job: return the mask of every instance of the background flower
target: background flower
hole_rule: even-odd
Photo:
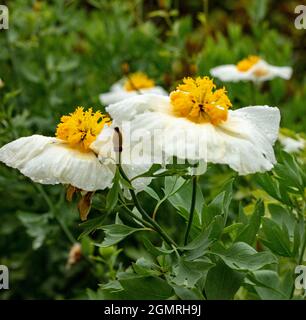
[[[280,133],[279,140],[283,147],[286,152],[292,153],[302,151],[305,145],[305,140],[301,138],[297,139],[294,139],[290,137],[285,136],[281,134]]]
[[[137,72],[128,76],[112,85],[109,92],[100,94],[99,98],[102,104],[107,105],[111,104],[136,95],[147,93],[151,93],[163,95],[167,95],[167,93],[161,86],[156,86],[153,80],[149,78],[145,74],[141,72]]]
[[[235,65],[231,64],[218,66],[211,69],[210,72],[212,76],[218,78],[222,81],[228,82],[247,81],[261,82],[273,79],[274,78],[279,77],[287,80],[291,78],[292,72],[292,67],[282,67],[274,66],[269,64],[264,60],[259,57],[255,56],[249,56],[249,57],[239,62]]]

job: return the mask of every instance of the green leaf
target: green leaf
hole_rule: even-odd
[[[176,276],[172,279],[175,284],[180,285],[184,285],[191,288],[196,284],[199,279],[206,276],[209,269],[215,265],[211,261],[211,260],[206,257],[199,259],[191,261],[184,260],[184,258],[180,257],[178,264],[175,268],[175,272]]]
[[[192,250],[200,248],[202,249],[206,248],[209,243],[213,243],[211,242],[216,239],[213,235],[212,237],[212,232],[214,228],[214,222],[215,220],[217,224],[219,219],[220,222],[221,216],[217,216],[213,222],[212,222],[208,228],[204,229],[204,231],[200,234],[188,244],[186,246],[180,247],[180,249],[185,250]]]
[[[102,243],[100,244],[96,244],[97,246],[104,247],[112,246],[112,245],[116,244],[128,236],[138,231],[148,230],[145,228],[135,228],[131,227],[121,224],[113,224],[111,225],[107,225],[100,228],[103,229],[105,233],[105,237]]]
[[[293,238],[294,234],[294,230],[296,225],[296,220],[295,215],[287,210],[287,209],[280,205],[272,203],[274,204],[268,204],[268,208],[271,215],[272,220],[278,224],[282,229],[283,224],[284,225],[286,226],[288,230],[289,238]]]
[[[299,253],[300,243],[301,245],[301,239],[304,233],[303,230],[303,224],[301,229],[301,223],[297,223],[295,226],[294,233],[294,242],[293,246],[292,255],[295,256]]]
[[[192,185],[189,180],[187,183],[183,184],[179,190],[175,193],[171,195],[168,199],[172,206],[182,213],[182,216],[185,218],[184,212],[188,211],[188,213],[189,213],[191,201],[192,189]],[[195,211],[195,217],[197,216],[198,217],[193,220],[195,221],[194,225],[196,225],[196,221],[202,222],[201,221],[201,217],[200,213],[204,202],[204,198],[200,187],[198,184],[197,189],[197,193]],[[182,209],[183,208],[186,210],[182,211]]]
[[[142,276],[131,274],[120,274],[118,279],[123,289],[124,293],[125,299],[134,300],[162,300],[170,298],[174,293],[172,287],[164,280],[158,277],[152,276]]]
[[[120,283],[121,282],[114,280],[116,281],[111,281],[104,285],[103,285],[95,292],[91,290],[89,292],[87,289],[87,294],[89,295],[89,299],[94,300],[121,300],[128,299]]]
[[[279,275],[275,271],[269,270],[258,270],[249,275],[250,283],[254,288],[257,293],[262,300],[274,300],[289,299],[288,293],[282,291],[282,287]]]
[[[237,222],[239,223],[234,223],[224,228],[223,233],[224,234],[228,234],[237,233],[237,231],[240,231],[244,225],[243,223]]]
[[[242,242],[238,242],[228,249],[225,248],[220,245],[213,247],[210,252],[218,256],[223,260],[226,265],[232,269],[244,271],[252,271],[260,269],[266,265],[276,263],[277,261],[276,257],[269,252],[265,251],[261,252],[258,252],[253,248],[247,244]]]
[[[216,266],[210,269],[207,275],[207,279],[205,285],[205,292],[208,300],[227,300],[232,299],[242,284],[244,277],[244,275],[230,268],[220,260],[216,265]]]
[[[135,190],[135,189],[130,182],[129,182],[125,179],[120,176],[120,180],[119,178],[120,183],[118,184],[120,184],[124,187],[130,190]]]
[[[77,68],[79,65],[79,61],[76,59],[72,60],[72,59],[63,60],[56,66],[55,70],[59,72],[67,72]]]
[[[191,233],[193,233],[193,231],[201,229],[201,225],[198,214],[194,215],[193,222],[191,228]],[[190,213],[189,210],[188,210],[183,207],[177,207],[177,213],[187,221],[188,221]]]
[[[267,12],[268,6],[268,0],[254,0],[246,7],[250,16],[255,23],[257,23],[263,20]]]
[[[156,257],[162,255],[166,255],[170,254],[175,250],[170,250],[163,248],[154,246],[149,239],[145,237],[144,239],[143,237],[143,243],[146,248],[150,254],[151,252],[151,254]]]
[[[160,201],[160,198],[156,192],[151,188],[147,186],[146,186],[144,190],[147,194],[148,194],[154,199],[158,201]]]
[[[80,226],[83,230],[81,234],[79,235],[78,239],[80,239],[85,236],[91,233],[102,226],[106,217],[106,215],[104,215],[86,221],[80,224]]]
[[[183,186],[186,181],[186,180],[180,177],[176,176],[169,176],[165,177],[164,193],[167,198],[174,194]]]
[[[286,186],[288,189],[288,187],[295,188],[303,195],[305,184],[304,174],[302,169],[297,162],[293,156],[283,151],[281,153],[281,159],[282,163],[277,163],[274,168],[274,172],[276,173],[278,179],[283,182]],[[295,191],[293,190],[291,189],[291,191]]]
[[[250,245],[252,245],[255,241],[261,222],[261,217],[263,217],[265,211],[263,202],[260,200],[256,203],[254,211],[252,215],[248,224],[244,227],[235,240],[235,242],[244,242]]]
[[[210,224],[213,218],[218,215],[222,215],[224,212],[224,208],[223,206],[225,198],[225,191],[223,191],[223,192],[219,194],[211,201],[209,205],[204,204],[203,206],[202,213],[202,220],[203,222],[206,226]]]
[[[248,219],[244,211],[244,209],[242,204],[240,201],[239,206],[239,208],[238,221],[244,224],[247,224],[248,223]]]
[[[118,201],[118,197],[120,190],[120,185],[119,180],[120,176],[119,171],[117,168],[113,181],[113,185],[111,189],[109,191],[106,198],[106,209],[108,212],[112,211],[115,207]]]
[[[37,214],[18,211],[17,215],[19,219],[26,228],[26,231],[29,236],[33,238],[33,242],[32,245],[34,250],[36,250],[42,246],[47,235],[51,230],[49,223],[49,220],[51,217],[49,213],[43,214]]]
[[[182,300],[205,300],[204,296],[203,295],[198,288],[188,288],[181,286],[176,285],[174,284],[170,284],[174,290],[176,295]]]
[[[185,254],[186,259],[193,260],[202,256],[206,253],[211,245],[219,238],[222,233],[224,225],[223,222],[223,217],[219,216],[216,216],[209,226],[205,229],[193,240],[185,246],[179,248],[182,250],[188,251]]]
[[[202,210],[202,223],[206,226],[208,226],[211,222],[214,217],[218,215],[223,215],[224,219],[224,225],[226,222],[229,210],[229,206],[231,201],[232,195],[232,187],[234,179],[232,178],[224,184],[222,188],[222,191],[207,205],[204,203]]]
[[[266,191],[269,195],[278,200],[281,201],[281,197],[277,181],[275,181],[269,173],[261,173],[256,175],[255,176],[256,182],[258,183],[260,187]]]
[[[275,222],[272,220],[267,218],[263,218],[262,221],[263,221],[262,225],[263,235],[261,238],[261,240],[265,246],[267,246],[270,250],[279,255],[288,257],[292,256],[291,246],[289,237],[288,230],[284,224],[283,224],[282,228]]]
[[[136,274],[143,276],[156,276],[160,275],[160,271],[154,269],[154,266],[152,262],[150,262],[144,258],[142,257],[137,260],[136,263],[133,263],[133,268]]]

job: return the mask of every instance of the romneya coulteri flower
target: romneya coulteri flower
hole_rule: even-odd
[[[133,97],[107,107],[107,110],[116,124],[123,126],[124,122],[128,122],[132,132],[143,131],[143,146],[147,159],[151,156],[153,162],[169,161],[172,157],[194,161],[226,164],[242,175],[270,170],[275,162],[273,146],[278,136],[280,117],[279,109],[275,107],[263,106],[251,106],[232,111],[228,109],[232,106],[224,87],[218,90],[212,80],[207,77],[198,77],[195,79],[187,78],[168,96],[163,96],[151,94],[141,95]],[[154,148],[147,147],[153,139]],[[162,156],[155,155],[162,150]]]
[[[118,102],[122,100],[136,95],[148,93],[158,94],[163,95],[167,95],[167,93],[161,86],[156,86],[154,80],[150,79],[147,75],[142,72],[137,72],[129,75],[112,85],[109,92],[101,94],[99,97],[102,104],[107,105]]]
[[[211,69],[210,72],[212,76],[220,79],[221,81],[228,82],[249,81],[260,82],[275,79],[273,78],[279,77],[287,80],[291,78],[292,72],[292,67],[283,67],[275,66],[271,65],[264,60],[257,56],[249,56],[236,64],[222,65]]]
[[[104,130],[108,132],[113,131],[110,118],[98,111],[94,113],[91,108],[86,111],[80,106],[74,112],[67,116],[62,116],[61,123],[57,126],[56,137],[50,137],[39,135],[34,135],[20,138],[3,146],[0,150],[0,161],[11,167],[18,169],[23,174],[35,182],[43,184],[64,184],[69,186],[67,192],[67,198],[71,200],[72,196],[76,191],[80,191],[82,195],[79,205],[80,214],[82,219],[86,219],[90,206],[91,196],[97,190],[101,190],[111,187],[116,168],[115,161],[102,161],[91,145]],[[147,170],[147,167],[139,166],[135,166],[127,168],[127,173],[129,177],[133,177]],[[103,143],[100,142],[100,153],[103,152]],[[112,147],[109,143],[105,145],[105,149]],[[136,190],[137,191],[141,188],[138,181]]]
[[[296,139],[280,134],[279,136],[279,140],[284,150],[289,153],[293,153],[298,152],[304,149],[305,145],[305,140],[301,138]]]

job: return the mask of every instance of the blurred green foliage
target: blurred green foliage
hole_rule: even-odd
[[[275,79],[258,88],[254,97],[252,84],[247,83],[225,84],[235,108],[255,104],[265,104],[279,107],[282,115],[282,126],[303,134],[306,123],[304,116],[306,95],[305,52],[302,43],[302,32],[294,28],[294,8],[298,1],[193,1],[166,0],[152,1],[56,0],[50,1],[16,0],[7,2],[10,13],[9,31],[0,30],[0,77],[4,84],[0,89],[0,144],[34,133],[53,135],[61,115],[69,113],[78,105],[103,109],[97,97],[123,76],[122,65],[127,62],[131,71],[143,71],[168,90],[172,90],[182,77],[192,75],[209,75],[209,69],[217,65],[236,62],[250,54],[258,54],[272,64],[292,66],[295,70],[291,81]],[[203,257],[195,266],[181,259],[173,271],[165,248],[157,248],[151,243],[158,244],[155,236],[146,236],[132,229],[121,231],[123,237],[133,233],[124,243],[116,244],[108,248],[99,248],[91,243],[102,243],[104,234],[101,229],[91,232],[100,226],[111,228],[115,217],[105,212],[107,200],[104,191],[96,194],[89,220],[80,226],[75,204],[66,204],[63,186],[39,187],[14,170],[0,165],[0,263],[8,266],[11,271],[11,290],[0,292],[0,298],[38,298],[49,299],[82,298],[120,298],[166,298],[204,298],[199,290],[183,288],[182,283],[187,279],[192,285],[200,279],[202,269],[209,273],[205,287],[207,298],[217,299],[246,298],[290,298],[292,282],[291,274],[303,234],[302,222],[291,210],[304,190],[305,182],[300,158],[297,163],[278,152],[279,164],[271,174],[236,179],[229,194],[232,200],[227,210],[228,221],[218,236],[228,248],[216,247],[212,257]],[[230,170],[222,166],[211,166],[200,182],[203,197],[198,198],[198,216],[191,234],[196,237],[200,229],[209,227],[208,222],[220,223],[220,218],[216,218],[221,186],[234,175]],[[160,205],[158,219],[180,242],[192,190],[188,183],[175,196],[167,197]],[[257,259],[256,265],[239,265],[233,268],[231,257],[241,245],[248,253],[251,262],[254,254],[252,247],[269,249],[269,257]],[[81,235],[83,259],[70,268],[66,267],[71,244]],[[159,199],[166,195],[159,191],[170,181],[161,177],[152,183]],[[154,207],[147,193],[141,193],[141,201],[150,212]],[[275,260],[279,263],[268,270],[259,270],[262,265]],[[224,274],[224,282],[217,287],[214,280]],[[120,218],[125,222],[134,223],[120,210]],[[204,249],[200,246],[193,248],[193,254]],[[168,274],[172,274],[172,287],[167,280]],[[73,234],[68,233],[62,225],[67,225]],[[144,288],[141,296],[137,293],[140,286]],[[185,211],[180,199],[185,201]],[[104,284],[98,291],[98,284]],[[259,232],[261,218],[263,223]]]

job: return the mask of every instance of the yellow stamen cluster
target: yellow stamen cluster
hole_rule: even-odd
[[[155,86],[154,80],[150,79],[147,75],[141,72],[135,72],[137,73],[133,73],[128,76],[126,81],[124,85],[124,89],[127,91],[133,91],[146,88],[151,88]]]
[[[83,107],[77,107],[74,112],[67,116],[66,115],[61,117],[61,123],[57,127],[56,133],[56,137],[67,142],[71,147],[78,149],[83,152],[89,152],[89,147],[93,141],[95,141],[97,136],[101,131],[105,124],[110,124],[110,118],[104,115],[100,112],[93,112],[92,108],[90,108],[86,111],[83,110]]]
[[[260,58],[259,56],[251,55],[246,58],[238,62],[236,66],[239,71],[245,72],[247,71],[260,60]]]
[[[225,88],[219,89],[216,90],[216,87],[212,80],[207,77],[197,77],[196,79],[188,78],[183,78],[183,83],[178,86],[176,91],[173,91],[170,95],[171,102],[173,107],[173,111],[176,116],[185,117],[196,123],[201,123],[210,122],[215,125],[217,125],[222,121],[227,121],[228,110],[232,105],[226,93]]]

